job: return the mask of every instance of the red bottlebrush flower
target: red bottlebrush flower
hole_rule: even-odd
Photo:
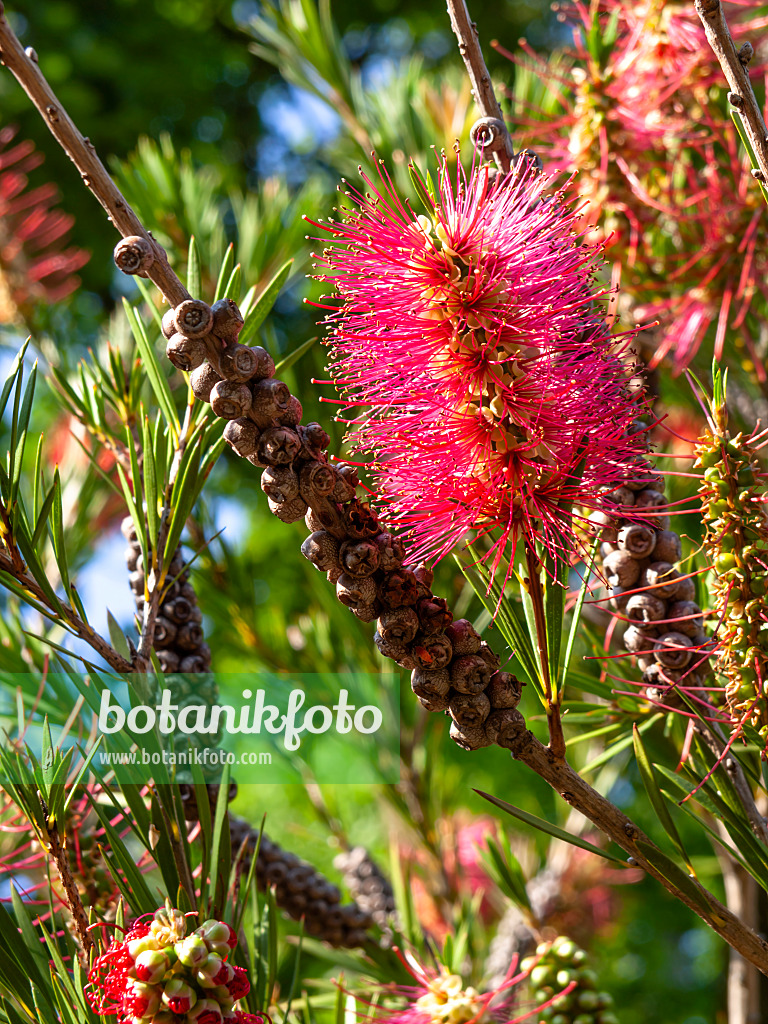
[[[43,156],[36,152],[33,143],[24,140],[11,146],[17,130],[14,126],[0,128],[0,323],[9,322],[26,313],[34,302],[54,303],[64,298],[77,288],[80,282],[75,274],[91,257],[82,249],[64,247],[74,221],[72,217],[54,209],[59,197],[57,187],[51,183],[28,191],[28,173],[42,162]]]
[[[644,448],[644,439],[629,429],[638,413],[638,396],[627,388],[630,371],[618,358],[628,341],[612,339],[595,307],[591,281],[599,253],[578,243],[578,219],[563,190],[547,194],[548,179],[524,164],[492,183],[487,168],[474,167],[469,175],[459,166],[453,181],[444,161],[439,171],[439,193],[428,202],[429,216],[416,217],[383,174],[379,188],[366,178],[369,194],[350,193],[358,208],[329,229],[335,238],[325,253],[326,274],[321,278],[334,284],[344,306],[328,318],[334,344],[331,373],[347,407],[364,407],[353,436],[357,449],[375,454],[373,468],[387,519],[411,532],[410,561],[446,554],[471,531],[499,530],[498,560],[508,539],[540,540],[555,547],[571,534],[570,503],[598,509]]]
[[[406,999],[406,1006],[399,1009],[378,1010],[380,1024],[466,1024],[481,1022],[505,1021],[509,1024],[517,1024],[545,1008],[551,1001],[526,1010],[509,1019],[516,999],[515,987],[528,977],[529,971],[517,972],[518,957],[514,957],[503,982],[495,989],[482,993],[470,986],[466,986],[460,975],[451,973],[445,965],[439,965],[437,970],[420,964],[412,954],[395,952],[416,982],[415,986],[393,987],[388,990]],[[566,994],[574,988],[572,983],[557,996]]]
[[[250,986],[245,969],[238,967],[233,967],[234,975],[231,980],[228,981],[225,986],[229,992],[232,1000],[237,1001],[245,997],[250,990]]]

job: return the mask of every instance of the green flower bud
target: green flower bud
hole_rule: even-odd
[[[209,955],[209,949],[205,941],[200,935],[194,933],[181,941],[175,944],[174,949],[178,957],[179,962],[187,967],[198,968],[206,961]]]

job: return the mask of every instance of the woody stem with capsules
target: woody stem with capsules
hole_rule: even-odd
[[[476,25],[471,20],[465,0],[447,0],[447,8],[452,28],[457,38],[459,49],[472,85],[472,89],[476,104],[483,117],[495,119],[504,124],[503,113],[496,97],[488,70],[481,49]],[[514,154],[511,136],[505,128],[502,134],[503,146],[493,154],[498,166],[504,172],[509,171]]]

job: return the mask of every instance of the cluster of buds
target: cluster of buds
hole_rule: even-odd
[[[715,612],[719,623],[717,672],[724,682],[728,716],[735,727],[745,721],[758,730],[764,742],[768,742],[768,705],[765,700],[768,665],[768,619],[765,612],[765,596],[768,589],[768,527],[764,505],[764,481],[757,459],[757,437],[730,436],[724,406],[716,407],[710,430],[698,440],[696,465],[704,469],[700,491],[703,517],[706,527],[704,546],[714,570],[711,584],[715,601]]]
[[[261,485],[273,513],[288,524],[304,517],[311,534],[302,547],[303,554],[336,585],[337,598],[364,622],[378,621],[375,641],[381,653],[412,672],[412,689],[427,710],[448,712],[452,719],[451,736],[467,751],[494,744],[511,747],[525,728],[523,718],[516,710],[522,687],[512,675],[500,671],[500,661],[466,620],[454,621],[446,602],[431,592],[432,572],[423,565],[414,571],[403,566],[405,552],[402,543],[382,526],[373,510],[356,496],[357,474],[351,466],[332,467],[326,454],[329,436],[318,423],[301,424],[302,407],[284,383],[273,378],[274,363],[265,349],[236,342],[244,320],[235,302],[225,298],[210,306],[201,300],[188,299],[166,312],[162,321],[169,359],[178,368],[190,373],[190,385],[197,399],[210,403],[216,415],[228,420],[223,437],[237,454],[263,470]],[[136,240],[127,239],[118,246],[119,253],[129,252]]]
[[[364,846],[359,846],[339,854],[334,861],[334,867],[343,872],[343,882],[360,908],[368,912],[375,923],[385,932],[389,931],[395,919],[395,902],[393,890],[389,881]]]
[[[371,937],[366,933],[373,923],[370,913],[357,903],[341,904],[341,894],[338,888],[313,867],[262,834],[259,843],[259,831],[243,820],[232,816],[229,821],[233,851],[243,847],[243,866],[247,871],[258,841],[255,875],[258,887],[263,890],[270,888],[274,890],[277,905],[294,920],[303,920],[306,934],[324,941],[333,946],[353,948],[364,945]]]
[[[708,672],[709,639],[703,629],[702,611],[694,599],[696,595],[694,580],[675,568],[682,555],[680,536],[670,528],[663,478],[644,465],[611,494],[626,516],[598,513],[589,518],[601,529],[602,573],[612,593],[611,604],[621,619],[629,623],[624,635],[624,644],[628,652],[636,657],[642,671],[646,696],[653,701],[668,704],[676,699],[674,688],[701,686]]]
[[[188,934],[186,916],[166,902],[165,908],[156,911],[151,921],[137,921],[120,942],[114,938],[105,952],[96,959],[89,973],[86,994],[92,1010],[99,1015],[115,1015],[119,1024],[139,1024],[144,1021],[159,1024],[257,1024],[267,1019],[236,1010],[236,1003],[248,994],[250,987],[244,969],[231,965],[227,959],[238,941],[233,930],[226,922],[210,919]]]
[[[537,1003],[552,1002],[539,1012],[538,1020],[552,1024],[619,1024],[619,1018],[612,1012],[613,1000],[609,993],[597,991],[598,976],[588,965],[588,954],[570,939],[560,935],[554,942],[538,945],[535,955],[522,962],[521,969],[530,971],[529,981],[534,991],[534,998]]]

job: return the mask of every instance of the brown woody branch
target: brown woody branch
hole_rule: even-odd
[[[490,75],[481,50],[476,24],[471,20],[465,0],[447,0],[447,8],[452,28],[457,38],[459,49],[472,85],[472,89],[476,104],[484,118],[491,118],[505,124],[502,111],[495,95]],[[501,135],[502,147],[494,153],[499,168],[505,172],[509,170],[514,154],[512,139],[505,127]]]
[[[746,960],[768,976],[768,942],[745,924],[693,878],[690,882],[700,890],[701,903],[676,885],[673,879],[665,877],[643,852],[643,847],[654,851],[658,848],[631,820],[587,783],[564,760],[559,759],[527,730],[522,729],[511,750],[513,757],[521,761],[552,786],[567,803],[584,815],[605,834],[619,846],[641,867],[660,882],[673,895],[692,910]]]
[[[566,802],[586,816],[672,894],[696,913],[749,962],[768,975],[768,944],[697,883],[702,901],[694,899],[651,863],[640,847],[641,842],[652,855],[661,852],[624,814],[585,782],[566,762],[540,743],[526,728],[520,715],[518,727],[507,732],[503,743],[513,754],[552,786]],[[82,137],[58,103],[34,62],[26,55],[3,17],[0,3],[0,54],[40,111],[53,134],[66,150],[81,173],[87,185],[107,211],[113,223],[124,236],[136,235],[149,239],[149,235],[112,182],[89,142]],[[476,97],[483,113],[494,118],[501,115],[479,47],[475,27],[470,23],[464,0],[448,0],[451,19],[475,87]],[[164,252],[153,242],[162,255],[147,273],[174,306],[189,296],[167,263]],[[511,159],[511,141],[507,137],[504,153]],[[131,666],[123,662],[118,670],[130,672]],[[7,569],[0,560],[0,569]]]
[[[754,176],[768,185],[768,130],[749,78],[748,64],[753,52],[751,44],[745,43],[737,50],[724,16],[720,0],[694,0],[694,6],[703,26],[709,43],[719,63],[730,88],[729,101],[738,113],[758,164]]]
[[[52,616],[60,617],[71,632],[87,643],[117,672],[126,673],[134,671],[131,663],[124,658],[97,632],[81,618],[72,606],[62,601],[58,607],[52,607],[50,602],[44,591],[28,572],[20,570],[11,555],[0,551],[0,571],[9,575],[40,604],[47,608]]]
[[[189,294],[169,265],[165,251],[145,229],[111,178],[88,138],[83,137],[56,97],[39,68],[34,50],[25,51],[4,17],[4,5],[0,0],[0,62],[9,69],[37,108],[52,134],[73,162],[85,184],[107,212],[108,218],[123,237],[142,236],[152,245],[154,260],[146,275],[156,284],[170,304],[174,306],[188,298]]]

